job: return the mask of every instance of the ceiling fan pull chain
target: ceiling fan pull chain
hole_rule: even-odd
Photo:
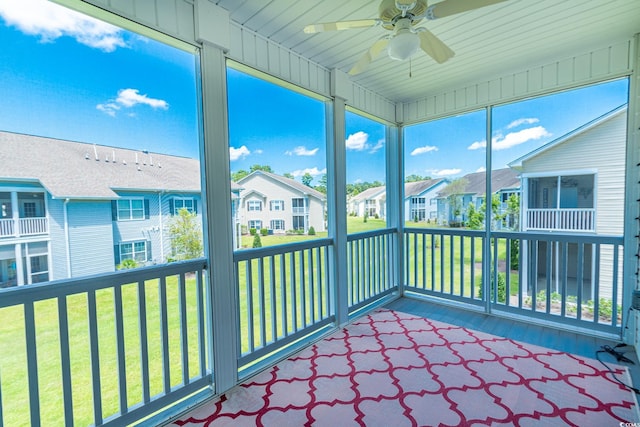
[[[412,76],[412,60],[413,59],[409,58],[409,78],[413,77]]]

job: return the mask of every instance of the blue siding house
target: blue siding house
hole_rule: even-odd
[[[138,265],[164,263],[175,256],[168,230],[174,215],[182,208],[194,213],[201,225],[200,164],[196,159],[5,132],[0,132],[0,287],[16,286],[52,280],[96,274],[113,271],[124,259],[134,259]],[[239,186],[233,185],[233,200],[238,200]]]

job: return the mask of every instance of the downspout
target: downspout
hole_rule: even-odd
[[[164,238],[163,240],[164,232],[163,222],[162,201],[162,197],[163,191],[158,192],[159,214],[159,223],[160,231],[159,229],[160,237],[160,263],[164,263],[165,258],[164,255]]]
[[[68,220],[68,211],[67,213],[69,199],[68,198],[64,200],[63,207],[63,215],[65,238],[66,262],[67,278],[71,278],[71,271],[70,248],[70,242]]]

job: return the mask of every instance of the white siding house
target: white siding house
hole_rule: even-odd
[[[359,217],[364,217],[366,212],[368,217],[375,217],[386,218],[386,187],[384,186],[375,187],[369,188],[351,197],[348,203],[350,214]]]
[[[404,209],[405,221],[423,222],[426,221],[433,222],[437,220],[437,201],[438,193],[444,189],[450,180],[442,179],[432,179],[413,182],[408,182],[404,184]]]
[[[276,234],[283,233],[289,230],[301,230],[306,234],[311,226],[317,232],[326,230],[325,223],[325,207],[326,199],[325,195],[295,180],[264,171],[255,171],[238,181],[238,185],[242,187],[240,194],[240,223],[250,229],[267,229]]]

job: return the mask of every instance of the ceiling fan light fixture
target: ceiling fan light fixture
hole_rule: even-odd
[[[388,54],[391,59],[403,61],[414,55],[418,50],[420,46],[420,39],[418,35],[408,30],[401,30],[389,41],[388,48]]]

